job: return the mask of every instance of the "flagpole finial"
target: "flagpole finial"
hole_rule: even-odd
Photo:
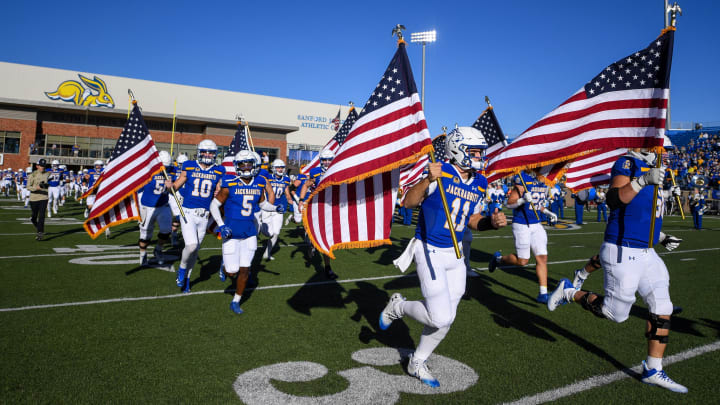
[[[397,34],[398,40],[398,45],[402,44],[400,43],[405,43],[403,36],[402,31],[406,29],[404,25],[400,24],[397,24],[393,29],[391,35],[392,36],[396,36]]]
[[[135,104],[137,104],[137,101],[132,90],[130,89],[128,89],[128,94],[132,103]]]
[[[245,122],[245,118],[243,114],[238,113],[235,117],[238,124]]]
[[[677,15],[682,15],[682,10],[676,1],[672,6],[668,6],[666,13],[670,13],[670,26],[675,27],[676,23]]]
[[[488,107],[492,107],[490,100],[488,96],[485,96],[485,102],[487,103]]]
[[[458,123],[455,123],[455,129],[458,129],[459,126]]]
[[[442,130],[444,135],[448,134],[447,133],[447,131],[448,127],[446,126],[442,126],[441,128]]]

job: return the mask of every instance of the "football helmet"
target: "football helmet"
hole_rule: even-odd
[[[237,175],[238,176],[244,178],[252,178],[257,174],[259,165],[258,161],[254,155],[254,152],[247,150],[242,150],[236,154],[234,158],[234,163]]]
[[[487,149],[488,145],[481,131],[472,127],[459,127],[452,130],[446,137],[446,155],[450,157],[451,162],[464,170],[481,170],[483,167],[482,159],[475,159],[467,152],[470,150],[482,150],[484,156],[484,150]]]
[[[101,160],[95,160],[93,164],[95,169],[97,170],[101,170],[103,168],[104,164],[105,163]]]
[[[190,159],[188,157],[186,154],[181,154],[177,157],[176,161],[179,167],[182,167],[183,163]]]
[[[60,166],[59,164],[59,169],[63,171],[66,171],[67,170],[67,166],[63,164],[61,164]]]
[[[272,172],[278,179],[282,178],[285,174],[285,164],[283,160],[279,159],[275,159],[271,164]]]
[[[158,155],[159,155],[159,159],[165,167],[171,166],[172,162],[172,159],[168,151],[160,151]]]
[[[218,151],[217,145],[211,140],[207,139],[202,141],[198,145],[198,149],[197,160],[201,163],[206,165],[210,165],[214,164]]]
[[[325,150],[320,153],[320,165],[323,170],[327,170],[335,156],[333,152],[329,150]]]
[[[51,163],[52,169],[54,170],[59,168],[59,164],[60,164],[58,160],[53,160]]]

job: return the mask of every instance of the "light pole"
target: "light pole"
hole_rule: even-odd
[[[418,42],[422,43],[422,66],[421,103],[424,109],[425,87],[425,47],[427,43],[431,43],[436,41],[436,30],[421,32],[411,33],[411,42]]]

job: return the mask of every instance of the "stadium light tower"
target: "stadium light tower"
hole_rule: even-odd
[[[425,87],[425,50],[426,44],[431,43],[436,41],[436,30],[421,32],[411,33],[411,42],[413,43],[418,42],[422,43],[422,76],[421,93],[422,91],[421,99],[421,103],[424,109]]]

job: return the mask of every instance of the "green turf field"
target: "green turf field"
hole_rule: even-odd
[[[553,400],[560,403],[716,403],[720,389],[715,379],[720,361],[720,218],[707,216],[704,231],[692,231],[692,219],[666,218],[663,230],[685,240],[671,255],[657,247],[670,270],[672,302],[685,310],[674,318],[666,357],[676,355],[665,368],[670,376],[690,389],[686,396],[642,384],[630,369],[646,358],[644,332],[646,305],[638,300],[627,322],[619,324],[596,318],[576,304],[566,305],[552,313],[534,301],[538,289],[533,267],[485,271],[470,279],[453,327],[428,363],[442,388],[429,389],[405,374],[397,348],[414,349],[422,327],[410,318],[395,322],[388,331],[380,331],[376,320],[391,293],[398,291],[411,300],[422,297],[413,267],[404,275],[391,266],[415,228],[396,224],[392,232],[393,246],[339,251],[332,267],[341,278],[329,283],[322,275],[320,258],[309,261],[299,228],[285,227],[275,261],[257,263],[259,287],[244,293],[243,315],[235,315],[228,308],[233,292],[229,281],[221,284],[217,273],[221,256],[219,240],[207,237],[191,278],[193,294],[179,294],[174,274],[162,268],[140,268],[137,264],[137,231],[134,223],[116,227],[111,238],[90,239],[81,227],[82,207],[73,201],[62,207],[59,215],[46,222],[46,240],[36,243],[29,210],[13,199],[0,199],[0,403],[240,403],[402,403],[471,404]],[[591,212],[581,229],[549,229],[549,274],[551,291],[561,277],[568,277],[599,249],[604,228]],[[494,250],[515,251],[509,226],[501,231],[476,233],[471,258],[474,266],[485,268]],[[602,292],[602,274],[595,273],[585,285],[587,289]],[[597,379],[615,375],[615,382]],[[179,256],[178,250],[168,250],[167,255]],[[572,209],[566,209],[566,218],[572,217]]]

